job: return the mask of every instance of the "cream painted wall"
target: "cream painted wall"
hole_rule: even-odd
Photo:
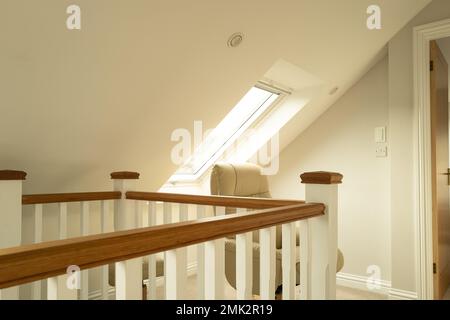
[[[391,252],[392,270],[392,287],[409,291],[416,291],[415,244],[417,237],[415,233],[414,210],[413,204],[414,200],[413,185],[414,187],[413,172],[413,125],[414,121],[413,106],[413,27],[440,20],[450,18],[450,0],[434,0],[413,19],[389,42],[389,116],[391,160],[391,169],[392,173],[391,180],[391,233],[392,248]]]
[[[345,264],[343,272],[367,277],[367,267],[371,265],[380,266],[382,280],[390,280],[390,249],[389,178],[390,171],[389,158],[375,158],[374,127],[388,125],[388,89],[387,82],[388,60],[386,56],[352,88],[280,154],[280,170],[278,174],[270,178],[270,187],[274,197],[304,199],[304,186],[300,184],[299,174],[306,171],[326,170],[340,172],[345,176],[339,191],[339,246],[345,255]]]
[[[385,221],[386,226],[390,224],[390,258],[383,259],[390,262],[391,270],[384,274],[390,274],[392,288],[412,292],[416,292],[415,247],[416,238],[414,216],[413,143],[414,139],[413,132],[414,117],[413,110],[413,74],[412,51],[412,29],[416,26],[444,19],[450,18],[450,2],[445,0],[434,0],[393,37],[389,44],[388,80],[384,82],[388,85],[388,135],[389,141],[388,158],[391,175],[384,176],[389,182],[386,187],[390,195],[384,198],[389,204],[386,212],[390,212],[390,221]],[[330,161],[324,153],[321,159],[317,155],[322,149],[315,148],[306,150],[306,155],[302,154],[301,149],[306,138],[306,132],[296,139],[281,155],[282,169],[279,176],[272,179],[272,183],[277,191],[277,195],[303,196],[303,188],[297,185],[297,176],[303,168],[308,169],[325,169],[308,167],[304,164],[312,163],[311,157],[317,157],[314,163]],[[344,272],[361,272],[363,268],[347,261]],[[342,231],[345,227],[345,220],[340,221],[340,245],[345,252],[346,243]],[[286,181],[286,187],[277,187],[277,181]],[[343,144],[343,151],[348,152],[349,144],[353,140],[348,140],[348,144]],[[290,170],[292,174],[288,173],[294,163],[294,159],[302,159],[297,162],[298,166]],[[378,206],[382,200],[375,198],[371,205]],[[375,237],[380,241],[388,235],[382,234]],[[331,148],[335,147],[326,141],[324,146]],[[345,192],[347,177],[341,189]],[[357,169],[361,162],[353,161]],[[323,119],[320,120],[310,128],[315,128]],[[349,125],[353,123],[349,119],[345,124]],[[297,151],[288,151],[293,150],[293,146],[297,146]],[[389,254],[389,248],[385,248],[385,253]],[[337,164],[328,169],[338,168]],[[308,139],[318,139],[311,135]],[[339,149],[334,154],[343,153]],[[333,134],[332,141],[338,138]],[[361,84],[357,84],[352,91]],[[330,130],[324,126],[326,132]],[[341,200],[341,205],[346,202]],[[362,150],[366,147],[361,146]]]

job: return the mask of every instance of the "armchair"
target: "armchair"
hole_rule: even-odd
[[[271,198],[267,177],[261,174],[261,169],[259,166],[247,163],[241,164],[218,163],[213,166],[210,181],[211,195],[250,197]],[[234,237],[226,238],[225,247],[225,270],[227,281],[236,289],[236,243]],[[259,236],[259,232],[253,232],[253,294],[259,295],[259,282],[260,264],[259,259],[260,255]],[[282,281],[282,237],[281,226],[277,226],[276,233],[276,272],[275,285],[277,292],[281,289]],[[297,273],[296,277],[298,286],[300,278],[299,248],[299,235],[297,232],[297,262],[296,267]],[[344,258],[342,253],[338,248],[337,271],[342,270],[344,263]],[[226,214],[234,213],[235,209],[227,207]]]

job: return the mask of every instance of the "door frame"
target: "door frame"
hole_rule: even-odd
[[[433,284],[433,231],[432,208],[432,175],[431,150],[430,83],[430,41],[450,36],[450,18],[436,22],[418,26],[413,29],[414,99],[414,174],[415,209],[416,243],[416,291],[419,299],[434,299]]]

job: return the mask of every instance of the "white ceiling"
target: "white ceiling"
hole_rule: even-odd
[[[82,31],[69,31],[65,28],[66,8],[73,1],[51,0],[2,0],[0,14],[0,89],[0,168],[22,169],[29,173],[25,192],[47,192],[109,188],[108,172],[115,170],[136,170],[142,172],[141,189],[157,190],[177,168],[170,160],[170,151],[174,143],[170,141],[170,133],[177,128],[192,128],[194,120],[203,120],[205,129],[214,127],[253,85],[280,59],[295,65],[329,84],[322,96],[303,109],[282,131],[282,145],[286,145],[306,127],[365,72],[380,54],[389,39],[431,0],[377,0],[382,9],[383,29],[370,32],[366,27],[366,10],[373,0],[226,0],[151,0],[78,0],[82,13]],[[245,40],[239,48],[231,49],[226,46],[227,37],[237,31],[244,32]],[[327,91],[336,85],[341,88],[335,96],[329,98]]]

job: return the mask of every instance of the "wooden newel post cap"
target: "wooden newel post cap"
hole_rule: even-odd
[[[0,180],[25,180],[26,178],[27,173],[23,171],[9,170],[0,170]]]
[[[318,172],[312,172],[304,173],[300,176],[301,180],[301,183],[306,184],[340,184],[342,183],[343,175],[339,173],[327,172],[320,171]]]
[[[129,179],[127,180],[135,179],[139,179],[140,174],[136,172],[120,171],[122,172],[115,172],[111,173],[111,179]]]

